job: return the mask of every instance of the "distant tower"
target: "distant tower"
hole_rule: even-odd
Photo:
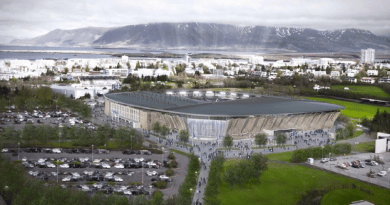
[[[364,50],[363,48],[361,51],[361,61],[362,65],[364,63],[373,64],[375,60],[375,49],[372,49],[371,48]]]

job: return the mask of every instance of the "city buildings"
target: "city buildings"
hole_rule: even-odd
[[[364,64],[373,64],[375,60],[375,50],[370,48],[368,49],[362,49],[361,52],[361,63]]]

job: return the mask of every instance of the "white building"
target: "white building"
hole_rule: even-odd
[[[367,70],[367,75],[370,76],[378,76],[378,70]]]
[[[263,56],[250,56],[249,61],[249,63],[256,65],[257,64],[262,64],[264,63],[264,59]]]
[[[363,48],[361,51],[361,62],[362,64],[365,63],[371,64],[374,63],[375,59],[375,50],[370,48],[365,50]]]
[[[361,80],[361,82],[373,84],[375,83],[375,78],[371,77],[363,77]]]

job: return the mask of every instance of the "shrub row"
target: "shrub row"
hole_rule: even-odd
[[[204,200],[205,205],[218,205],[221,203],[219,199],[215,196],[219,196],[219,186],[221,182],[220,170],[223,168],[223,164],[225,160],[223,156],[224,155],[219,155],[211,162],[209,174],[206,189],[205,187]]]
[[[351,151],[352,146],[348,143],[339,143],[341,144],[329,145],[325,145],[324,148],[320,147],[311,147],[304,149],[300,149],[293,151],[293,153],[291,161],[294,162],[304,162],[309,158],[322,158],[324,153],[324,157],[329,156],[329,152],[332,156],[337,155],[349,154]]]
[[[185,179],[182,185],[180,186],[177,197],[176,202],[177,205],[188,205],[192,204],[193,195],[196,187],[198,176],[200,169],[200,163],[198,157],[194,155],[190,155],[190,160],[189,162],[187,174]]]
[[[153,182],[152,185],[157,188],[160,189],[166,189],[167,187],[167,182],[165,181],[159,181],[157,182]]]

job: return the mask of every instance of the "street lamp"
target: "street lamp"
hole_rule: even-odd
[[[93,149],[94,145],[92,145],[92,163],[93,161]]]
[[[18,142],[18,160],[19,162],[20,149],[20,142]]]

